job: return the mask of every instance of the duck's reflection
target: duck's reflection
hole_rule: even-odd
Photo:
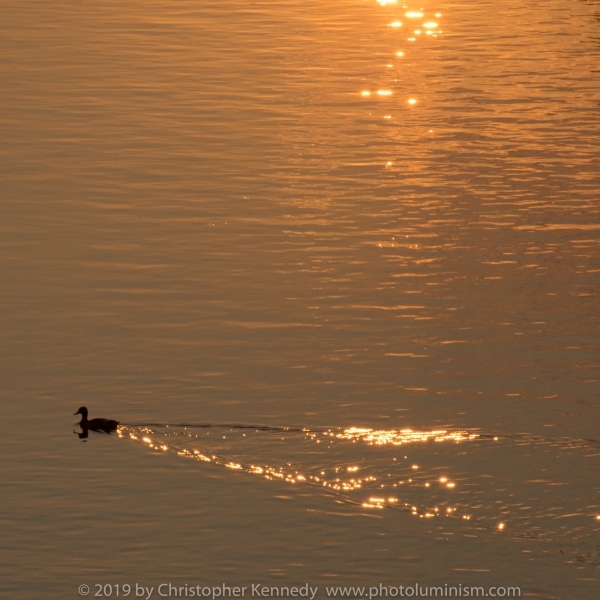
[[[83,428],[81,432],[79,432],[75,430],[73,430],[73,433],[77,434],[79,438],[84,440],[88,438],[89,433],[89,429],[87,428]]]
[[[80,425],[82,431],[73,430],[73,433],[77,434],[80,439],[84,440],[88,439],[90,430],[99,433],[105,433],[109,434],[116,430],[114,427],[106,425],[96,426],[84,426]]]

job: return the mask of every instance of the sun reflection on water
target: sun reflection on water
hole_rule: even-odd
[[[407,10],[404,14],[407,18],[413,20],[426,18],[422,25],[427,39],[431,39],[436,38],[440,32],[437,21],[431,20],[431,15],[427,18],[422,8],[420,10],[412,9]],[[378,0],[378,3],[393,20],[387,23],[387,26],[399,31],[403,24],[401,20],[398,19],[395,10],[396,0]],[[411,42],[415,42],[422,33],[422,29],[418,28],[405,40]],[[394,90],[377,90],[377,96],[391,96]],[[391,50],[390,54],[401,58],[405,55],[404,51],[395,51]],[[398,85],[398,79],[396,74],[394,80],[389,82],[394,87]],[[361,92],[361,96],[370,96],[370,92],[365,90]],[[407,102],[413,107],[416,103],[416,99],[411,99]],[[440,12],[436,12],[434,16],[438,19],[442,16]],[[386,68],[393,68],[393,64],[387,63]],[[386,115],[384,119],[391,119],[392,115]],[[407,5],[402,8],[407,9]],[[391,11],[391,16],[388,12]]]
[[[335,436],[341,439],[360,440],[370,444],[382,445],[387,444],[400,445],[409,443],[435,441],[438,442],[451,440],[454,441],[467,441],[479,438],[478,434],[461,431],[451,432],[444,430],[422,431],[414,431],[410,429],[396,430],[377,430],[361,428],[349,428]]]
[[[207,468],[223,468],[229,471],[257,475],[265,480],[293,486],[308,486],[360,511],[401,511],[421,519],[442,520],[499,534],[509,531],[512,537],[527,536],[546,540],[553,536],[565,536],[582,529],[581,518],[599,527],[598,503],[588,501],[585,509],[579,506],[585,501],[566,495],[554,498],[564,484],[549,475],[521,482],[515,481],[513,471],[503,474],[497,470],[510,461],[511,451],[521,462],[525,455],[522,449],[529,447],[535,454],[537,446],[565,448],[570,462],[574,450],[594,441],[553,440],[530,436],[511,438],[469,430],[431,429],[382,429],[358,427],[320,429],[255,427],[247,426],[182,425],[166,427],[120,426],[117,434],[120,438],[139,443],[152,452],[169,453],[205,464]],[[529,498],[531,486],[547,486],[547,495],[536,506]],[[565,527],[563,519],[573,520],[571,528]],[[559,528],[554,525],[556,519],[561,519]],[[495,470],[489,459],[496,459]],[[519,500],[518,495],[528,494]]]
[[[345,501],[365,509],[393,508],[428,518],[440,515],[438,509],[420,508],[409,502],[402,503],[396,496],[382,497],[369,495],[369,490],[404,487],[414,485],[430,487],[430,483],[403,476],[389,481],[391,473],[377,475],[369,473],[370,465],[357,463],[330,465],[327,469],[315,471],[310,465],[294,466],[289,462],[280,465],[258,464],[250,461],[246,462],[238,457],[234,459],[187,446],[202,441],[202,437],[186,426],[181,430],[172,427],[161,432],[147,427],[137,427],[121,426],[117,433],[120,438],[141,442],[152,451],[171,451],[182,457],[216,465],[234,471],[241,471],[270,480],[277,480],[292,484],[305,484],[319,487],[328,493],[340,495]],[[352,427],[338,430],[330,429],[321,431],[299,430],[295,432],[300,438],[278,438],[284,441],[319,443],[324,442],[331,448],[331,442],[395,447],[403,445],[446,442],[463,442],[477,440],[480,436],[473,432],[440,430],[416,431],[411,429],[391,430],[379,430],[368,428]],[[228,435],[215,435],[212,439],[229,440],[235,444],[234,438],[235,430]],[[160,435],[171,438],[170,444],[154,441]],[[448,488],[454,487],[454,483],[447,483],[447,478],[443,477],[438,480]],[[406,467],[401,467],[394,456],[389,471],[394,465],[406,472]],[[363,492],[366,496],[363,500],[350,495]],[[414,464],[407,468],[414,472],[419,470],[419,465]],[[457,508],[448,508],[445,515],[453,514]],[[238,442],[243,439],[250,441],[243,432]],[[358,477],[360,470],[367,472]],[[206,438],[210,437],[210,432],[206,432]]]

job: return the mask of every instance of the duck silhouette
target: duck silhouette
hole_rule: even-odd
[[[88,409],[82,405],[74,415],[80,414],[82,417],[79,424],[85,435],[87,438],[87,430],[109,433],[116,430],[119,424],[118,421],[102,418],[95,418],[88,421]]]

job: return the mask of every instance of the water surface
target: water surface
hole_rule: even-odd
[[[599,280],[599,2],[567,0],[408,4],[370,1],[324,2],[81,1],[0,3],[0,163],[2,215],[0,226],[1,391],[5,425],[2,442],[2,589],[12,598],[76,598],[79,583],[231,583],[264,582],[359,585],[412,583],[521,586],[523,594],[541,598],[595,598],[600,577],[598,284]],[[125,424],[120,436],[74,436],[74,411],[81,405]]]

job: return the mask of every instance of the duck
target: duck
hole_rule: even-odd
[[[95,418],[88,421],[88,409],[82,405],[74,415],[80,414],[82,417],[79,424],[82,430],[102,431],[108,433],[117,429],[119,422],[114,420],[102,418]]]

